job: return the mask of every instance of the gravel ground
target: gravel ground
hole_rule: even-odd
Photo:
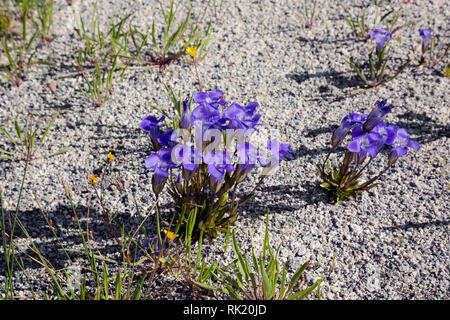
[[[297,0],[270,1],[226,0],[215,16],[211,5],[205,14],[205,19],[213,17],[213,40],[209,54],[198,66],[203,88],[224,90],[228,100],[242,104],[257,100],[266,126],[278,132],[282,141],[290,144],[295,159],[281,163],[281,168],[258,189],[254,198],[241,208],[241,214],[236,225],[243,250],[249,252],[248,230],[252,228],[255,242],[259,244],[263,237],[265,213],[269,209],[271,242],[275,246],[281,245],[281,261],[289,266],[290,272],[309,259],[312,263],[306,272],[308,283],[325,276],[321,289],[321,299],[449,299],[449,168],[444,159],[449,159],[450,116],[448,79],[441,76],[444,63],[431,70],[417,65],[417,51],[420,46],[419,28],[431,27],[441,35],[449,35],[450,6],[443,0],[415,1],[385,1],[387,8],[404,9],[399,23],[421,18],[416,24],[395,33],[393,59],[397,67],[409,57],[413,62],[395,81],[372,90],[358,91],[360,83],[344,60],[351,58],[363,62],[374,43],[355,40],[344,20],[344,7],[356,14],[367,1],[319,1],[317,19],[310,29],[305,28],[295,12],[303,6]],[[18,113],[24,116],[30,113],[45,124],[57,110],[60,114],[42,150],[43,155],[70,146],[73,150],[58,157],[33,161],[28,169],[19,216],[42,253],[58,268],[67,265],[34,200],[34,191],[43,209],[52,220],[63,244],[72,248],[81,248],[81,241],[60,178],[70,186],[78,213],[83,220],[90,205],[90,225],[100,250],[114,256],[114,241],[105,224],[95,198],[90,197],[88,177],[103,167],[106,154],[111,151],[116,157],[113,167],[105,182],[107,188],[106,203],[131,229],[139,224],[134,196],[143,215],[151,211],[155,200],[150,186],[151,172],[144,165],[144,159],[151,152],[148,138],[139,128],[140,119],[149,114],[157,114],[148,105],[155,105],[167,110],[171,105],[161,83],[167,83],[187,96],[199,90],[193,66],[185,61],[179,60],[162,73],[158,69],[126,71],[122,81],[116,81],[110,101],[103,107],[93,108],[78,90],[82,78],[62,76],[76,71],[74,58],[80,45],[74,30],[74,9],[89,21],[94,1],[75,1],[71,8],[63,1],[56,1],[54,23],[55,41],[38,49],[38,58],[54,62],[57,67],[33,67],[26,81],[17,89],[0,80],[0,125]],[[344,116],[352,112],[368,113],[376,100],[386,98],[396,106],[386,117],[387,122],[404,127],[421,146],[420,151],[411,153],[397,162],[376,188],[362,195],[358,201],[334,205],[321,190],[315,165],[324,160],[332,132]],[[161,24],[156,0],[121,1],[98,0],[98,20],[105,22],[114,14],[134,13],[135,24],[146,30],[151,27],[152,17]],[[7,213],[14,213],[25,163],[0,161],[0,184]],[[169,274],[158,277],[151,297],[157,299],[185,299],[192,298]],[[27,271],[38,293],[45,291],[45,269],[26,258]],[[223,236],[205,245],[205,257],[231,259],[230,251],[223,253]],[[15,285],[19,296],[30,296],[25,276],[17,270]],[[193,15],[203,15],[206,1],[192,1]],[[162,214],[169,215],[173,207],[167,196],[162,196]],[[25,249],[26,238],[17,231],[17,244]],[[145,227],[154,231],[153,213]],[[243,189],[250,189],[257,178],[251,177]],[[49,90],[48,83],[57,81],[56,91]],[[7,140],[1,137],[0,147],[7,146]],[[0,267],[4,267],[3,255],[0,255]]]

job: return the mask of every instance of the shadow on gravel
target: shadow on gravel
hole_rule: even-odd
[[[302,190],[300,189],[298,185],[287,185],[265,186],[258,188],[258,194],[269,194],[273,197],[274,195],[283,196],[289,195],[290,202],[288,204],[277,201],[271,203],[270,201],[259,201],[254,197],[239,207],[243,210],[254,212],[260,215],[265,215],[268,209],[270,213],[281,213],[292,212],[301,209],[307,205],[315,204],[320,202],[327,203],[328,199],[326,194],[320,186],[316,184],[307,182],[301,184]]]
[[[325,37],[321,39],[318,38],[310,39],[300,36],[299,36],[295,38],[297,39],[295,40],[302,42],[317,42],[325,44],[337,44],[341,45],[346,44],[351,44],[355,42],[356,41],[363,42],[363,40],[356,39],[351,37],[343,39],[332,39],[331,41],[329,37]]]
[[[406,230],[411,228],[416,229],[431,227],[435,226],[436,227],[441,227],[450,225],[450,221],[445,221],[435,220],[437,221],[432,221],[421,223],[412,223],[412,222],[402,225],[391,226],[381,228],[384,230],[392,231],[399,230]]]
[[[57,237],[53,233],[44,218],[40,210],[36,209],[19,212],[19,218],[24,228],[29,235],[44,258],[45,258],[57,269],[63,268],[69,260],[61,247],[61,242],[65,249],[82,249],[83,243],[79,228],[71,207],[59,206],[52,210],[45,213],[53,227]],[[117,255],[120,251],[115,241],[112,233],[102,214],[99,210],[91,208],[89,212],[89,222],[86,226],[87,207],[80,206],[76,208],[77,214],[84,237],[86,238],[86,230],[87,226],[96,244],[95,246],[104,256],[121,258]],[[14,241],[26,250],[15,250],[17,255],[21,257],[26,268],[37,269],[43,268],[40,264],[32,260],[30,256],[39,261],[38,257],[31,248],[24,247],[23,242],[30,246],[30,241],[20,227],[16,224],[14,231]],[[116,220],[125,226],[126,230],[133,232],[139,223],[138,218],[118,214]],[[85,258],[84,254],[73,252],[68,252],[71,259],[83,257]],[[4,270],[5,266],[4,256],[2,252],[0,255],[0,270]],[[113,223],[114,231],[119,238],[122,232],[117,224]],[[5,220],[7,220],[10,215],[13,222],[15,212],[11,211],[5,211]],[[8,226],[5,231],[10,234]]]
[[[410,111],[398,116],[401,120],[395,124],[406,129],[410,135],[418,137],[414,138],[420,144],[424,144],[432,142],[440,139],[444,137],[450,138],[450,125],[446,125],[438,123],[434,120],[424,113],[417,113]],[[446,108],[445,106],[442,107]]]
[[[305,146],[302,146],[301,148],[291,151],[292,156],[293,155],[294,159],[305,157],[314,157],[318,155],[323,155],[323,158],[315,158],[314,160],[314,164],[321,164],[324,159],[330,148],[329,147],[325,147],[316,149],[309,149]],[[342,156],[344,151],[346,150],[342,147],[338,147],[332,154],[337,154]],[[329,131],[327,132],[331,132],[333,131]]]
[[[145,135],[139,128],[131,127],[133,128],[116,125],[98,124],[88,124],[79,122],[74,124],[75,128],[71,128],[71,129],[84,132],[90,134],[84,138],[90,142],[90,151],[96,158],[99,154],[103,154],[111,151],[116,157],[129,154],[135,154],[142,155],[143,159],[151,152],[151,145],[150,141],[146,144],[142,145],[138,143]],[[83,141],[79,143],[83,146]]]
[[[325,78],[329,84],[333,85],[339,89],[356,88],[360,87],[361,81],[358,77],[354,75],[350,76],[346,76],[344,72],[337,72],[332,70],[332,71],[323,72],[319,72],[314,74],[302,73],[291,73],[286,75],[286,79],[287,78],[294,81],[299,84],[301,84],[306,81],[313,78]],[[326,86],[319,87],[319,92],[322,94],[326,94],[330,89]],[[335,94],[332,95],[335,97]]]

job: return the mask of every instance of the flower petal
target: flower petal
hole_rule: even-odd
[[[348,145],[348,147],[347,147],[349,151],[354,152],[360,152],[361,150],[361,148],[360,141],[358,139],[351,141]]]
[[[413,140],[409,140],[407,145],[408,147],[413,149],[417,151],[418,150],[420,149],[420,145],[415,141]]]

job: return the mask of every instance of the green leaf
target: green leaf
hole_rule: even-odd
[[[20,141],[21,140],[22,142],[22,138],[21,129],[18,123],[17,119],[19,115],[17,114],[14,121],[14,125],[16,133]]]
[[[139,282],[132,295],[131,300],[139,300],[141,296],[142,289],[144,281],[146,277],[145,274],[139,281]]]
[[[155,31],[155,24],[153,21],[152,26],[152,41],[154,46],[156,47],[157,45]]]
[[[59,112],[57,112],[52,118],[44,133],[42,137],[39,145],[38,148],[43,144],[44,140],[48,134],[56,118],[59,114]]]
[[[220,287],[216,287],[200,282],[193,279],[189,280],[197,286],[204,289],[214,291],[219,291],[220,289]]]
[[[394,10],[392,10],[390,11],[384,15],[382,17],[379,22],[381,22],[379,23],[383,22],[383,20],[385,20],[388,16],[394,12]]]
[[[57,152],[50,155],[48,156],[51,157],[56,156],[69,151],[73,148],[69,147],[66,147],[64,148],[63,148],[58,151]]]
[[[0,147],[0,152],[11,155],[16,155],[13,153],[8,151],[1,148]]]
[[[307,262],[301,266],[294,274],[290,281],[288,289],[286,290],[286,294],[289,294],[292,290],[302,274],[305,271],[309,264],[309,262]]]
[[[364,82],[367,82],[367,79],[366,78],[360,71],[353,62],[349,61],[346,61],[350,66],[358,75]]]
[[[408,61],[400,67],[398,71],[392,76],[387,79],[392,80],[396,78],[410,63],[412,61],[408,59]]]
[[[264,259],[266,256],[266,247],[268,247],[269,246],[268,231],[269,212],[269,210],[268,209],[267,209],[265,225],[265,232],[263,246],[263,250],[262,255]]]
[[[1,41],[3,46],[3,50],[5,53],[7,57],[9,64],[10,69],[14,69],[14,72],[17,76],[17,66],[15,62],[12,58],[10,54],[10,52],[8,46],[6,42],[6,39],[2,38]],[[5,69],[7,70],[6,67]]]
[[[288,297],[287,299],[290,300],[302,300],[312,292],[323,280],[323,278],[318,280],[313,284],[313,285],[306,289],[295,293]]]
[[[264,298],[265,300],[269,300],[271,298],[270,293],[272,290],[271,284],[270,284],[268,276],[265,268],[263,259],[261,257],[259,261],[260,268],[260,272],[262,277],[263,287],[263,292]]]
[[[167,112],[166,112],[162,109],[156,106],[149,104],[151,108],[152,108],[156,110],[162,114],[168,119],[172,119],[171,118]]]
[[[0,156],[0,160],[15,160],[15,158],[7,156]]]
[[[105,297],[107,300],[109,297],[109,285],[108,272],[107,267],[104,261],[102,262],[103,274],[103,281]]]
[[[122,281],[120,272],[119,272],[116,277],[115,286],[115,300],[121,300],[122,285]]]
[[[245,276],[245,280],[248,280],[248,267],[246,264],[240,251],[237,243],[235,230],[233,230],[232,237],[233,248],[236,255],[238,259],[238,267],[241,274]]]
[[[329,189],[331,186],[331,184],[327,182],[323,182],[325,183],[321,183],[320,185],[322,188]]]
[[[284,299],[285,293],[286,295],[285,291],[286,271],[285,265],[283,265],[283,267],[281,275],[281,279],[280,290],[279,299]]]
[[[240,291],[245,292],[245,290],[240,282],[234,279],[228,274],[220,268],[217,268],[217,270],[222,276],[226,278],[227,281],[240,290]],[[221,279],[216,277],[214,273],[213,272],[213,276],[215,276],[222,284],[226,286],[230,293],[237,299],[243,300],[242,299],[242,298],[236,290],[231,286]]]

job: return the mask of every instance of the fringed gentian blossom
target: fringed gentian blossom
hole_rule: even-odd
[[[376,46],[377,51],[381,51],[385,45],[385,44],[388,40],[392,39],[392,34],[390,33],[389,32],[387,28],[379,28],[381,29],[376,29],[370,32],[370,37],[375,40]]]
[[[212,184],[217,185],[221,184],[224,180],[226,171],[230,172],[234,171],[234,167],[231,164],[231,157],[225,150],[217,152],[215,151],[210,151],[204,156],[203,160],[206,165],[207,163],[207,170],[210,175],[210,179]]]
[[[235,103],[232,104],[227,108],[223,111],[222,116],[225,120],[229,121],[227,128],[234,129],[253,129],[257,130],[255,126],[262,125],[262,123],[259,123],[261,116],[260,114],[255,114],[259,106],[258,102],[250,102],[245,108]]]
[[[333,132],[332,139],[332,146],[335,147],[341,143],[343,139],[347,136],[350,130],[354,127],[358,125],[362,125],[365,121],[367,119],[367,115],[363,115],[355,113],[353,113],[344,117],[341,122],[341,126]]]
[[[349,197],[356,199],[358,194],[375,186],[374,182],[386,172],[397,160],[401,156],[407,153],[408,148],[419,150],[418,143],[410,139],[405,129],[394,126],[387,126],[382,118],[393,109],[393,105],[386,105],[386,100],[381,100],[376,102],[374,107],[368,116],[356,114],[350,114],[343,119],[340,127],[333,133],[332,140],[332,145],[329,152],[322,165],[317,166],[323,182],[321,186],[329,191],[337,202],[344,200]],[[361,184],[358,181],[366,167],[385,149],[390,149],[387,165],[378,175]],[[349,134],[352,138],[347,146],[345,155],[341,165],[332,169],[327,165],[327,161],[330,155],[344,140]]]
[[[159,242],[158,237],[152,237],[154,238],[145,239],[142,241],[142,245],[144,249],[148,252],[151,257],[156,258],[157,258],[164,255],[166,251],[166,248],[160,245]]]
[[[178,167],[178,164],[172,162],[172,150],[169,148],[163,148],[154,153],[148,156],[145,161],[145,165],[149,168],[154,170],[154,174],[152,180],[152,184],[153,190],[155,194],[159,194],[162,190],[169,176],[169,169]]]
[[[158,138],[161,133],[161,128],[165,125],[161,123],[166,118],[163,116],[159,119],[153,116],[147,116],[141,121],[140,126],[141,129],[149,133],[154,147],[155,147],[155,150],[159,149],[160,147],[157,141]]]
[[[410,139],[408,134],[405,129],[401,128],[397,126],[391,126],[387,128],[388,135],[385,143],[393,148],[389,155],[389,164],[393,164],[398,158],[407,154],[409,147],[417,151],[420,147],[416,141]]]
[[[375,108],[371,111],[367,117],[366,121],[364,122],[363,127],[364,131],[369,132],[374,128],[381,122],[382,122],[384,116],[391,111],[394,106],[391,104],[386,106],[387,100],[385,99],[381,101],[376,101],[375,106]]]
[[[421,29],[420,28],[419,33],[422,38],[422,52],[425,53],[431,40],[434,35],[434,31],[431,29]]]

